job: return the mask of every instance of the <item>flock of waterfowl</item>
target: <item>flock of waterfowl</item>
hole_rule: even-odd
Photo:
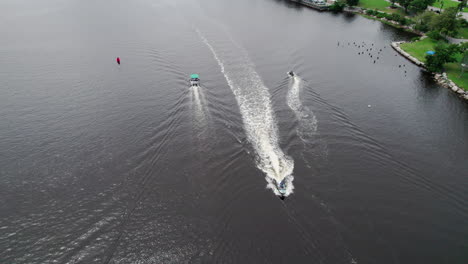
[[[351,42],[344,42],[338,41],[337,44],[338,47],[346,47],[357,48],[358,50],[357,54],[359,55],[368,56],[374,64],[381,60],[381,53],[385,51],[386,50],[388,46],[385,45],[381,48],[375,47],[374,43],[358,42],[355,41]],[[398,68],[402,68],[403,67],[405,68],[404,73],[406,77],[407,70],[406,72],[406,65],[404,64],[400,64],[399,63]],[[399,54],[395,54],[396,57]]]

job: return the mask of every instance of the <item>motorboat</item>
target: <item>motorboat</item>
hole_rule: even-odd
[[[280,199],[284,200],[285,196],[286,198],[287,188],[287,179],[285,178],[278,184],[275,180],[275,184],[278,191],[280,195]]]
[[[199,80],[200,82],[199,75],[197,74],[191,74],[190,77],[190,86],[199,86]]]

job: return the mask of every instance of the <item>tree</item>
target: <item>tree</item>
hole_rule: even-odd
[[[459,46],[460,53],[465,53],[468,49],[468,42],[462,42],[464,43],[460,43]]]
[[[395,8],[395,4],[397,0],[390,0],[391,4],[391,8]]]
[[[425,32],[429,31],[433,29],[432,27],[433,21],[437,15],[433,12],[429,11],[426,11],[421,14],[415,17],[414,19],[415,23],[415,27],[414,28],[419,31]]]
[[[339,12],[343,11],[343,10],[346,5],[346,3],[345,2],[341,0],[339,0],[335,1],[330,7],[329,10],[335,12]]]
[[[408,12],[408,8],[410,5],[412,1],[413,0],[396,0],[405,10],[406,14]]]
[[[467,6],[467,0],[463,0],[458,6],[458,9],[461,13],[463,10],[463,8]]]
[[[358,5],[359,1],[360,0],[346,0],[347,5],[350,6],[354,6]]]
[[[458,8],[456,7],[451,7],[446,9],[438,16],[432,21],[432,25],[433,29],[438,30],[441,34],[445,35],[449,35],[453,36],[457,33],[459,28],[459,24],[457,20]]]
[[[461,46],[460,46],[456,44],[448,44],[450,45],[442,44],[438,44],[435,48],[435,54],[433,55],[426,55],[426,66],[429,71],[434,72],[441,72],[445,63],[454,62],[456,61],[456,58],[454,57],[457,53],[461,52]]]
[[[413,12],[417,13],[426,10],[429,3],[427,0],[412,0],[409,5],[409,9]]]

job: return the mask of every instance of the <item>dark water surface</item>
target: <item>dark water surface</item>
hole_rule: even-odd
[[[391,41],[409,39],[413,36],[377,22],[353,15],[322,13],[278,0],[179,0],[100,0],[3,0],[0,4],[0,263],[7,263],[435,263],[468,263],[468,105],[446,89],[441,88],[419,69],[396,54],[389,46]],[[292,172],[288,199],[282,201],[266,186],[272,178],[288,176]],[[200,73],[202,86],[197,89],[187,87],[189,73]],[[290,79],[285,73],[292,69],[299,75]],[[122,66],[115,65],[116,56],[121,56]]]

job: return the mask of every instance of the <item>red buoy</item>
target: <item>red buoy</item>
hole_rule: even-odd
[[[120,65],[120,58],[118,56],[116,60],[119,65]]]

